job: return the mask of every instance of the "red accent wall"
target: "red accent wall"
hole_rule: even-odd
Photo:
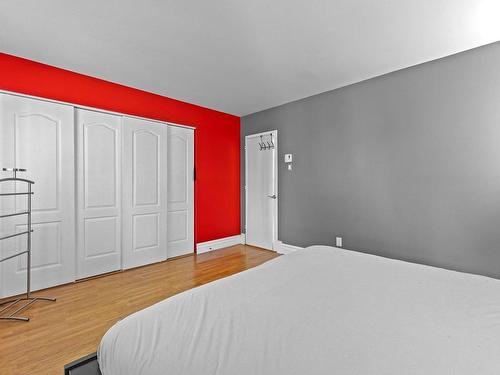
[[[168,121],[195,127],[195,162],[197,174],[197,180],[195,184],[195,243],[240,234],[240,118],[235,116],[99,79],[6,54],[0,53],[0,89],[82,105],[164,121]]]

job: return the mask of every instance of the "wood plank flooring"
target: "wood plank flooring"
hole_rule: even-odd
[[[260,264],[277,256],[277,253],[243,245],[237,245],[232,247],[198,255],[193,255],[81,282],[49,289],[37,294],[55,296],[58,302],[38,302],[22,314],[31,318],[30,322],[10,322],[0,321],[0,374],[11,375],[62,374],[64,365],[96,350],[102,336],[115,322],[132,313],[180,292],[244,270]]]

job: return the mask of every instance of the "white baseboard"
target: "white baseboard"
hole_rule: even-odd
[[[279,253],[282,254],[288,254],[295,251],[303,249],[304,248],[300,247],[283,243],[284,242],[277,240],[274,245],[274,250]]]
[[[232,246],[239,244],[245,244],[245,235],[243,232],[242,234],[229,237],[222,238],[214,240],[198,243],[196,248],[197,250],[197,254],[205,253],[210,251],[219,249]]]
[[[240,235],[237,235],[204,242],[202,243],[198,243],[196,248],[198,254],[204,253],[215,250],[240,244],[246,244],[245,233],[241,233]],[[283,243],[283,242],[278,240],[274,243],[273,250],[281,254],[287,254],[304,248],[297,246]]]

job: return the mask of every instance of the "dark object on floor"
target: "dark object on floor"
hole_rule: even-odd
[[[64,366],[64,375],[102,375],[99,369],[97,358],[97,354],[94,352]]]

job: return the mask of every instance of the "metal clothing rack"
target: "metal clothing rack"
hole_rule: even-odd
[[[13,172],[13,177],[0,179],[0,184],[6,182],[17,182],[26,183],[27,191],[8,193],[2,193],[0,189],[0,197],[5,196],[18,196],[27,195],[27,210],[25,211],[3,214],[0,215],[0,219],[16,216],[26,215],[27,219],[27,230],[22,232],[15,233],[0,237],[0,241],[23,235],[27,235],[27,245],[26,250],[0,259],[0,263],[13,258],[26,254],[27,256],[27,268],[26,272],[27,276],[26,294],[20,297],[16,297],[5,301],[0,301],[0,306],[6,305],[0,309],[0,320],[29,321],[28,317],[16,315],[37,301],[55,301],[55,298],[49,297],[31,296],[31,250],[32,240],[31,235],[33,231],[32,226],[32,195],[34,194],[32,190],[33,181],[16,177],[18,172],[25,172],[25,169],[17,168],[2,168],[2,171],[8,171]]]

